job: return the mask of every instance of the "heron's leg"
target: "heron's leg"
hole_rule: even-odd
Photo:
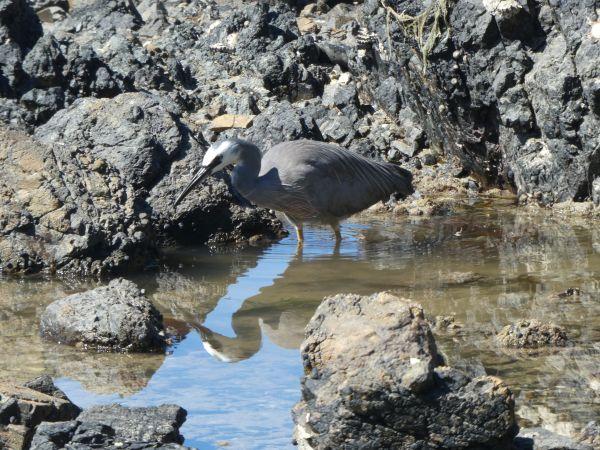
[[[296,230],[297,236],[297,240],[299,245],[302,245],[304,240],[303,231],[303,225],[300,223],[296,224],[294,224]]]
[[[342,239],[341,230],[340,232],[340,227],[339,223],[336,223],[331,225],[335,234],[336,243],[339,243]]]
[[[294,219],[289,216],[289,215],[285,214],[285,216],[289,222],[293,225],[296,231],[297,237],[297,241],[299,246],[303,244],[304,237],[303,234],[303,226],[302,222],[294,220]]]

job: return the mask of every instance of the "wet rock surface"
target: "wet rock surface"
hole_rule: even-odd
[[[435,446],[443,448],[509,448],[516,433],[513,396],[509,389],[497,378],[485,376],[472,379],[456,369],[444,366],[428,324],[419,305],[386,292],[369,296],[341,295],[325,298],[306,328],[306,338],[301,348],[305,373],[302,383],[302,399],[293,410],[296,440],[301,449],[350,448],[402,448]]]
[[[76,345],[91,349],[121,351],[160,351],[166,346],[166,342],[162,316],[134,283],[124,279],[115,279],[107,285],[79,294],[75,294],[51,303],[44,312],[41,318],[41,334],[46,338],[65,344]]]
[[[549,323],[543,323],[535,319],[525,319],[506,326],[500,331],[496,337],[497,342],[504,347],[531,349],[542,347],[559,347],[566,346],[569,342],[566,331],[562,328],[556,325]]]

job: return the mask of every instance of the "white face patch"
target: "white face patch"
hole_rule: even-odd
[[[220,156],[222,158],[220,163],[212,169],[211,173],[215,173],[221,170],[227,166],[236,163],[238,159],[235,142],[229,141],[225,141],[217,145],[214,145],[209,148],[204,156],[202,164],[205,167],[211,164],[214,159]]]

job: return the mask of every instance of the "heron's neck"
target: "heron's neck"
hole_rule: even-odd
[[[253,191],[260,171],[262,155],[258,147],[251,145],[247,145],[242,148],[239,159],[233,170],[232,177],[233,186],[243,195]]]

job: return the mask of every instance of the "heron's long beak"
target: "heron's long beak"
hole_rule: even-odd
[[[192,190],[212,173],[212,169],[218,165],[219,161],[216,159],[206,166],[202,166],[196,173],[189,184],[185,188],[178,196],[174,203],[175,208]]]

